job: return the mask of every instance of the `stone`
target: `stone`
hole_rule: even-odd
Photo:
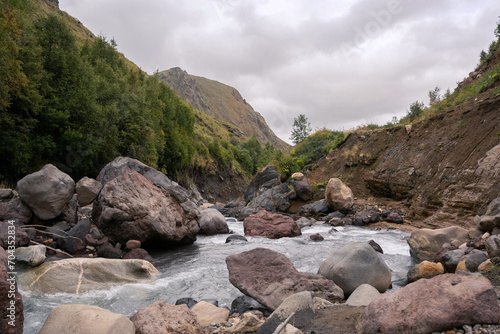
[[[404,222],[404,221],[400,214],[396,212],[391,212],[385,219],[387,222],[399,224],[403,224]]]
[[[458,240],[458,245],[468,241],[468,230],[455,226],[434,230],[426,228],[414,231],[407,240],[410,247],[410,254],[419,261],[433,261],[436,255],[442,248],[443,244],[448,243],[452,243],[453,240]]]
[[[129,251],[130,250],[136,249],[141,247],[141,242],[137,240],[128,240],[126,243],[126,247]]]
[[[198,302],[192,298],[188,297],[178,299],[175,303],[175,305],[187,305],[189,309],[190,309],[195,306]]]
[[[254,333],[261,327],[265,320],[260,319],[255,315],[249,312],[242,315],[241,319],[235,319],[236,321],[232,326],[225,329],[227,333],[239,333],[237,334],[246,333]]]
[[[97,254],[100,257],[110,259],[121,259],[122,257],[122,250],[118,249],[112,245],[108,242],[104,243],[98,247]]]
[[[0,188],[0,201],[12,199],[14,196],[14,192],[12,189],[6,188]]]
[[[6,252],[3,248],[0,248],[0,332],[8,334],[23,334],[24,314],[23,315],[24,308],[22,298],[15,280],[8,272],[11,272],[8,261],[11,254]],[[14,327],[10,325],[14,323]],[[10,260],[12,261],[12,255]]]
[[[494,228],[496,228],[500,227],[500,214],[496,216],[482,216],[479,223],[479,228],[483,231],[487,232],[491,232]]]
[[[228,320],[230,311],[228,309],[219,307],[205,301],[199,301],[191,310],[196,316],[199,324],[203,327],[208,326],[211,324],[220,324],[224,323]]]
[[[15,220],[20,223],[24,223],[25,224],[29,223],[32,217],[32,212],[30,208],[19,198],[15,198],[5,201],[0,201],[0,221]]]
[[[297,223],[290,217],[279,214],[274,214],[265,210],[261,210],[256,214],[251,215],[245,219],[243,224],[244,228],[244,232],[246,236],[260,236],[272,239],[278,239],[284,237],[293,237],[301,235],[301,230]]]
[[[319,242],[324,240],[324,237],[320,235],[322,234],[317,233],[315,234],[314,234],[310,236],[310,240],[315,242]]]
[[[146,250],[142,248],[135,248],[131,250],[122,255],[122,259],[140,259],[145,260],[150,262],[154,261],[153,257]]]
[[[221,212],[215,209],[208,208],[201,210],[201,217],[199,221],[200,229],[199,233],[202,234],[208,235],[225,234],[229,233],[229,228],[225,219]]]
[[[15,247],[21,247],[28,246],[31,240],[29,236],[22,227],[25,224],[15,222],[12,224],[7,221],[0,221],[0,248],[7,249],[10,244],[9,243],[10,240],[8,239],[9,231],[15,230]]]
[[[407,279],[409,283],[414,282],[420,279],[425,278],[431,278],[435,276],[440,275],[445,273],[444,267],[442,263],[437,263],[426,261],[424,261],[418,264],[417,264],[410,269],[407,274]]]
[[[330,209],[327,204],[325,199],[323,199],[318,201],[308,204],[302,206],[297,210],[297,214],[302,216],[311,217],[315,217],[319,218],[321,216],[328,215],[330,211]]]
[[[274,333],[277,327],[289,317],[293,312],[293,315],[289,321],[289,323],[294,324],[294,326],[301,327],[309,321],[314,315],[314,307],[313,298],[310,291],[304,291],[292,295],[286,298],[273,313],[269,316],[265,322],[259,329],[256,334],[261,334]]]
[[[246,189],[244,195],[244,199],[247,204],[260,195],[261,193],[278,185],[281,183],[279,174],[275,166],[266,166],[256,173],[256,175],[252,179],[249,185]]]
[[[238,242],[242,243],[244,242],[248,242],[248,240],[243,236],[234,234],[227,237],[225,243],[229,243],[232,242],[234,243]]]
[[[65,221],[71,225],[76,225],[78,222],[78,205],[76,195],[73,195],[72,197],[66,204],[63,208],[61,212],[61,214],[58,219]]]
[[[454,273],[456,270],[457,266],[460,261],[465,255],[467,251],[466,249],[455,249],[457,250],[452,250],[445,253],[442,257],[442,263],[446,271],[450,273]]]
[[[296,194],[299,198],[301,200],[305,202],[306,202],[312,199],[313,195],[312,189],[311,188],[307,180],[308,179],[304,177],[300,180],[291,179],[291,184]]]
[[[72,293],[77,294],[89,291],[104,289],[108,289],[113,286],[126,283],[141,282],[155,277],[159,272],[150,262],[142,260],[122,260],[98,258],[93,259],[77,258],[46,262],[39,266],[28,271],[19,274],[18,278],[21,285],[25,290],[40,294]]]
[[[86,241],[86,235],[89,233],[91,224],[89,219],[85,219],[80,221],[73,227],[67,232],[68,237],[59,237],[57,242],[59,247],[63,250],[71,254],[81,254],[85,251]]]
[[[314,295],[328,300],[334,302],[342,300],[344,295],[341,289],[331,281],[319,275],[298,272],[288,258],[282,254],[269,249],[261,248],[255,248],[255,249],[237,254],[231,255],[226,258],[226,263],[229,273],[229,281],[244,294],[253,298],[263,305],[271,310],[275,310],[285,299],[293,294],[303,291],[311,291]]]
[[[354,204],[354,196],[351,189],[343,183],[340,179],[336,178],[331,178],[328,182],[325,191],[325,196],[326,202],[330,209],[334,211],[339,211],[344,213],[350,211]]]
[[[308,227],[313,225],[313,222],[310,220],[304,217],[300,217],[300,218],[296,220],[296,222],[299,226],[301,229],[305,227]]]
[[[35,246],[22,247],[16,248],[16,261],[21,262],[19,263],[24,263],[32,267],[36,267],[44,262],[46,258],[46,247],[43,245],[33,245]]]
[[[373,240],[370,240],[368,243],[373,249],[379,253],[383,254],[384,253],[383,250],[379,244]]]
[[[86,177],[81,178],[76,184],[76,190],[78,202],[78,206],[82,207],[86,206],[92,203],[97,197],[102,188],[102,184],[94,179]]]
[[[457,266],[457,271],[460,270],[468,271],[473,272],[477,272],[480,265],[488,259],[487,253],[479,250],[473,249],[467,254],[462,258]]]
[[[224,206],[221,213],[227,217],[239,217],[240,214],[242,209],[246,206],[246,204],[244,200],[240,198],[238,198],[228,203]]]
[[[500,255],[500,235],[491,235],[486,241],[486,250],[488,254],[489,257],[492,258],[499,257]]]
[[[262,210],[265,210],[271,212],[276,212],[278,211],[285,212],[289,209],[290,205],[289,196],[292,191],[285,182],[276,186],[270,189],[263,191],[259,196],[254,198],[245,208],[241,210],[240,214],[237,219],[243,220],[250,215],[257,213]]]
[[[130,239],[139,240],[145,246],[162,246],[193,243],[199,230],[199,221],[200,213],[197,207],[189,197],[189,192],[153,168],[133,159],[120,157],[105,166],[97,178],[104,186],[94,204],[93,221],[104,234],[116,242],[125,243]]]
[[[238,297],[232,301],[231,306],[230,314],[236,313],[240,314],[244,314],[244,313],[252,310],[256,310],[260,311],[265,314],[266,313],[268,313],[268,309],[254,299],[248,296],[244,295]]]
[[[487,271],[495,266],[493,264],[491,261],[491,259],[489,259],[487,260],[481,264],[479,266],[477,271],[479,272],[483,272]]]
[[[95,334],[135,334],[135,326],[124,314],[117,314],[105,309],[93,305],[67,304],[53,308],[39,333],[40,334],[70,333],[75,334],[86,334],[90,333]]]
[[[346,305],[358,307],[356,306],[365,306],[369,305],[372,301],[376,299],[381,295],[379,291],[371,285],[367,284],[363,284],[356,288],[346,301]]]
[[[481,277],[450,274],[443,274],[430,279],[419,280],[395,291],[384,294],[368,305],[359,319],[356,327],[359,333],[412,333],[419,334],[435,332],[439,332],[466,324],[488,324],[500,322],[500,306],[498,305],[496,292],[488,279]]]
[[[291,177],[292,180],[300,181],[304,179],[304,177],[305,177],[303,173],[297,172],[295,173],[293,173]]]
[[[319,268],[318,274],[333,281],[343,290],[346,297],[355,291],[361,284],[370,284],[382,293],[386,291],[391,284],[391,271],[387,265],[376,251],[367,243],[351,243],[333,252],[331,256],[326,259]]]
[[[27,175],[17,183],[17,189],[20,199],[29,206],[36,216],[42,220],[49,220],[55,218],[61,214],[62,210],[66,204],[72,197],[75,192],[75,183],[71,177],[51,164],[46,164],[40,171]]]

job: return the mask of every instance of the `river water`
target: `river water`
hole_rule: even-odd
[[[33,334],[38,333],[49,313],[54,307],[64,304],[84,304],[95,305],[129,317],[141,308],[160,300],[173,305],[176,300],[185,297],[191,297],[196,300],[209,299],[217,299],[220,306],[230,307],[232,300],[242,294],[229,282],[225,258],[230,255],[260,247],[272,249],[286,255],[292,262],[298,271],[316,274],[322,262],[335,250],[351,242],[367,242],[372,239],[381,246],[384,252],[381,256],[390,268],[392,272],[393,290],[406,284],[406,273],[416,262],[410,257],[409,248],[406,239],[410,234],[395,230],[376,230],[351,226],[335,227],[335,232],[330,225],[316,225],[302,229],[302,236],[275,240],[259,237],[246,237],[249,243],[224,243],[228,235],[199,236],[195,244],[157,253],[151,253],[155,260],[154,264],[161,274],[157,279],[146,284],[128,284],[114,287],[109,290],[97,290],[78,295],[70,294],[62,294],[39,296],[32,294],[20,287],[23,298],[25,315],[24,334]],[[243,235],[243,224],[232,218],[227,218],[228,224],[232,232]],[[310,235],[319,233],[326,239],[321,242],[314,242],[309,239]]]

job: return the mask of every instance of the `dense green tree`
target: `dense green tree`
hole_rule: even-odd
[[[294,119],[292,131],[290,139],[291,139],[294,144],[297,144],[303,141],[310,134],[312,130],[309,123],[307,118],[302,114],[301,114],[295,118]]]

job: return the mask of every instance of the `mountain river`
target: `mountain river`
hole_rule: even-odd
[[[229,282],[225,258],[230,255],[260,247],[272,249],[286,255],[292,262],[298,271],[316,274],[322,262],[335,250],[351,242],[367,242],[372,239],[381,246],[384,252],[381,256],[391,269],[394,290],[406,284],[406,273],[416,262],[410,257],[409,248],[406,239],[410,234],[395,230],[376,230],[351,226],[335,227],[335,232],[330,225],[315,225],[302,229],[302,236],[275,240],[259,237],[246,237],[249,243],[224,243],[228,235],[200,236],[194,244],[151,254],[155,259],[154,264],[161,274],[156,280],[143,284],[134,283],[114,287],[109,290],[97,290],[78,295],[70,294],[60,294],[39,296],[32,294],[20,287],[23,299],[25,320],[24,334],[35,334],[40,330],[51,309],[62,304],[86,304],[95,305],[129,317],[141,308],[161,299],[170,304],[183,297],[191,297],[196,300],[209,299],[218,299],[219,306],[230,307],[232,300],[242,294]],[[227,217],[229,228],[235,233],[243,235],[243,223]],[[318,232],[326,239],[321,242],[312,242],[309,236]]]

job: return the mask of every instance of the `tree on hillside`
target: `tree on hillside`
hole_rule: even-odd
[[[440,88],[436,86],[433,90],[430,90],[428,94],[429,96],[430,101],[430,105],[432,105],[435,103],[440,101]]]
[[[290,139],[292,140],[294,144],[297,144],[303,141],[310,134],[312,130],[309,123],[307,118],[302,114],[301,113],[298,117],[294,118],[293,126],[291,135]]]

